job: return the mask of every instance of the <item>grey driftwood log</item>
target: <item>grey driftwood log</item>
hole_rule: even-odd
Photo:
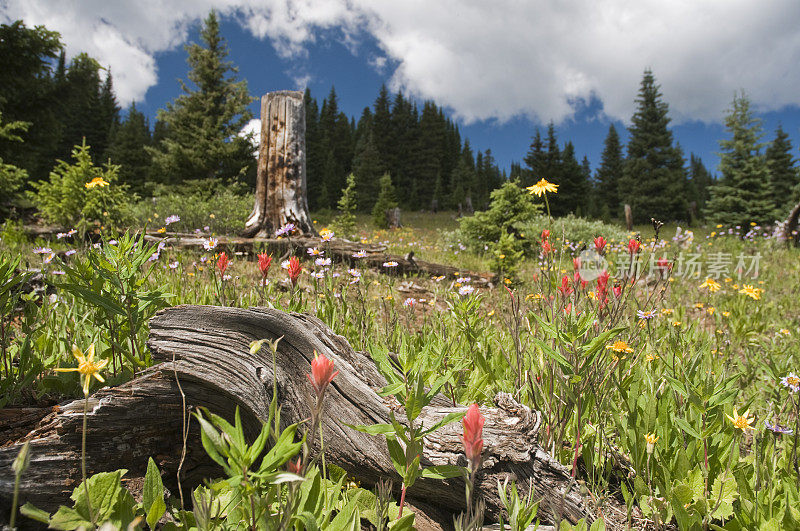
[[[243,236],[267,236],[288,223],[293,223],[301,234],[316,234],[308,211],[307,198],[304,94],[298,91],[278,91],[265,94],[261,101],[261,132],[257,171],[254,208],[245,225]]]
[[[326,460],[339,466],[368,486],[383,478],[393,478],[397,489],[401,482],[392,467],[384,438],[359,433],[343,425],[386,422],[391,404],[376,393],[385,383],[368,354],[354,351],[345,339],[335,334],[317,318],[262,308],[247,309],[203,306],[180,306],[163,310],[152,319],[148,345],[157,364],[122,386],[104,388],[91,395],[87,435],[87,465],[90,473],[127,467],[127,477],[135,482],[144,476],[148,457],[156,458],[170,492],[178,493],[176,475],[182,449],[183,404],[178,382],[183,391],[187,409],[203,406],[229,418],[238,405],[250,432],[255,432],[267,415],[275,375],[282,411],[282,422],[291,423],[306,419],[311,388],[306,378],[315,351],[332,359],[340,372],[329,388],[323,424]],[[496,481],[511,477],[525,491],[532,480],[536,497],[542,497],[539,513],[545,522],[560,518],[574,522],[591,514],[567,470],[535,443],[540,416],[501,393],[492,407],[483,407],[485,450],[476,492],[486,501],[487,517],[494,520],[500,508]],[[84,401],[77,400],[53,409],[25,436],[0,449],[0,507],[8,507],[14,483],[10,466],[24,439],[31,442],[31,464],[21,482],[21,500],[53,511],[80,481],[81,418]],[[409,503],[418,512],[421,529],[448,529],[452,524],[452,517],[464,508],[464,482],[460,478],[443,481],[421,478],[408,492]],[[466,464],[460,440],[460,423],[453,423],[425,439],[423,464]],[[186,457],[180,472],[184,496],[203,479],[220,475],[200,446],[197,422],[190,422]],[[248,346],[253,340],[283,338],[279,344],[275,374],[269,347],[251,356]],[[426,426],[455,409],[442,399],[422,412]]]

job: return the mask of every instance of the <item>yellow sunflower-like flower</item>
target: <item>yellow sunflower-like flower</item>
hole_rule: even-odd
[[[101,177],[94,177],[91,181],[86,183],[84,188],[91,189],[98,187],[104,187],[109,186],[110,183],[106,181]]]
[[[620,353],[632,353],[633,349],[623,340],[617,340],[611,344],[606,346],[606,349],[612,350],[613,352]]]
[[[734,408],[733,413],[733,417],[726,414],[726,416],[732,423],[735,428],[744,431],[748,429],[755,429],[750,425],[755,422],[755,418],[749,417],[749,410],[745,411],[742,415],[739,415],[737,410],[738,409]]]
[[[711,278],[707,278],[699,287],[700,289],[707,288],[710,292],[715,293],[721,289],[721,285],[718,282]]]
[[[79,372],[83,381],[83,389],[84,395],[88,395],[91,378],[93,377],[103,384],[105,382],[104,378],[100,375],[100,371],[107,365],[109,360],[94,361],[94,344],[91,344],[85,354],[75,345],[72,346],[72,352],[78,362],[78,367],[74,368],[59,368],[54,370],[61,372]]]
[[[760,300],[762,289],[756,288],[751,285],[746,285],[745,283],[739,291],[739,293],[750,297],[755,300]]]
[[[557,193],[558,185],[550,182],[545,179],[541,179],[537,183],[533,185],[526,188],[532,195],[540,196],[546,192]]]

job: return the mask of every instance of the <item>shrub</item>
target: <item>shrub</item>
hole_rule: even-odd
[[[339,212],[333,223],[334,230],[338,232],[344,237],[349,237],[353,234],[355,227],[355,212],[357,208],[357,200],[355,176],[351,173],[347,178],[347,185],[342,191],[342,195],[339,200],[337,205]]]
[[[0,157],[0,216],[4,216],[17,202],[19,198],[19,191],[29,176],[26,171],[13,165],[4,163],[3,159]],[[2,122],[2,113],[0,113],[0,140],[21,142],[22,138],[15,133],[27,131],[30,123],[17,121],[4,124]]]
[[[89,147],[84,141],[81,146],[75,146],[72,152],[72,158],[76,161],[72,165],[60,160],[50,175],[49,181],[42,181],[33,184],[35,191],[28,194],[42,216],[47,221],[64,227],[77,225],[84,230],[92,223],[103,227],[120,228],[130,219],[128,185],[118,184],[119,165],[106,164],[103,169],[95,166],[92,161]]]
[[[378,199],[372,211],[372,215],[375,225],[381,228],[388,228],[388,221],[386,211],[398,206],[395,193],[390,174],[386,173],[380,179],[380,190]]]
[[[611,242],[627,241],[629,233],[619,226],[607,224],[601,221],[589,220],[570,214],[563,217],[550,220],[545,216],[538,216],[526,223],[519,224],[518,227],[525,239],[532,244],[538,240],[543,230],[548,228],[551,232],[551,241],[560,242],[577,247],[584,243],[590,247],[595,237],[600,236]]]

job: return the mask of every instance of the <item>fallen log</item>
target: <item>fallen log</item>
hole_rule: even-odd
[[[176,476],[182,450],[182,427],[189,409],[203,406],[230,419],[237,405],[250,432],[255,433],[267,417],[274,376],[285,424],[307,419],[311,388],[306,379],[315,351],[332,359],[340,372],[329,388],[322,425],[327,462],[337,464],[368,487],[383,478],[392,478],[397,488],[401,482],[391,464],[385,440],[348,429],[344,423],[369,425],[388,421],[388,405],[375,391],[386,383],[367,354],[354,351],[347,342],[314,317],[261,308],[248,309],[201,306],[179,306],[161,311],[152,319],[148,345],[157,364],[122,386],[101,389],[90,397],[87,436],[87,473],[128,468],[128,479],[139,479],[145,475],[148,456],[156,458],[169,491],[178,493]],[[535,436],[540,424],[540,415],[515,402],[509,395],[499,394],[493,407],[483,407],[485,459],[477,480],[477,494],[485,501],[487,518],[495,519],[501,507],[496,483],[510,477],[525,490],[532,481],[535,495],[542,498],[539,513],[544,522],[564,519],[574,522],[591,514],[567,468],[558,463],[537,444]],[[0,510],[7,510],[13,490],[13,477],[10,466],[24,440],[31,443],[31,463],[21,482],[20,499],[52,511],[67,500],[72,489],[79,484],[83,399],[64,404],[43,418],[27,435],[0,449]],[[410,505],[420,511],[420,528],[447,529],[452,525],[452,516],[464,509],[464,480],[459,478],[444,481],[422,478],[407,493]],[[455,422],[430,435],[425,441],[422,465],[466,464],[459,437],[461,424]],[[186,494],[204,478],[221,475],[202,449],[196,422],[190,422],[185,459],[181,469],[181,487]],[[444,398],[422,411],[425,426],[460,408],[447,407]],[[248,346],[253,340],[280,338],[275,368],[268,348],[251,355]]]
[[[494,282],[494,276],[487,273],[477,273],[451,266],[415,259],[413,252],[403,256],[389,254],[385,245],[367,245],[337,238],[323,244],[320,239],[311,237],[290,238],[252,238],[219,236],[218,241],[218,248],[234,252],[252,253],[256,243],[265,246],[268,252],[280,255],[295,254],[299,256],[307,256],[306,249],[319,248],[325,251],[325,257],[329,257],[334,261],[354,266],[366,266],[390,275],[424,275],[434,277],[442,276],[451,280],[467,276],[472,279],[472,283],[481,286],[488,286]],[[145,239],[151,242],[163,242],[174,247],[185,248],[201,248],[207,239],[191,234],[174,233],[170,234],[147,233]],[[352,255],[363,250],[367,255],[362,258],[356,258]],[[392,267],[383,267],[390,262],[397,263]]]

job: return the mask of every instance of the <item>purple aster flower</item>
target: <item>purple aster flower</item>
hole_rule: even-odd
[[[783,426],[777,423],[772,424],[765,420],[764,422],[767,429],[771,431],[777,435],[791,435],[793,432],[793,430],[785,426]]]
[[[164,222],[165,226],[167,226],[173,223],[179,222],[181,218],[177,215],[171,215],[166,218],[165,218]]]

